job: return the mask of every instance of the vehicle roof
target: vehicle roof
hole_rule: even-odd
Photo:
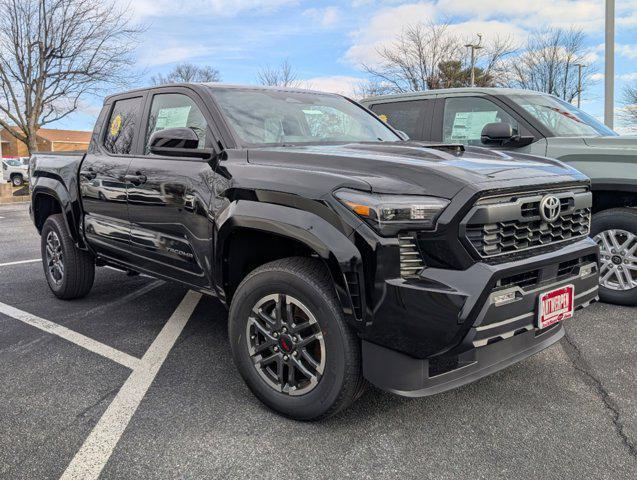
[[[307,89],[290,87],[269,86],[255,85],[227,84],[214,82],[215,83],[199,83],[191,82],[189,83],[173,83],[154,86],[150,86],[112,94],[105,98],[104,103],[106,103],[113,98],[136,93],[142,93],[149,90],[180,87],[189,87],[195,89],[203,87],[209,89],[230,89],[253,90],[290,92],[318,94],[336,96],[341,96],[341,95],[333,93]]]
[[[433,96],[460,93],[476,93],[496,95],[527,94],[547,95],[546,93],[530,90],[499,87],[464,87],[458,88],[439,89],[423,91],[409,92],[397,94],[384,95],[368,97],[360,101],[363,103],[368,103],[381,100],[383,101],[396,99],[397,100],[425,98]]]

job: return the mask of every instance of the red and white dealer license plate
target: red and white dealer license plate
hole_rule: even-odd
[[[539,298],[539,303],[537,324],[538,328],[542,329],[566,319],[573,317],[574,305],[574,285],[566,285],[555,290],[543,293]]]

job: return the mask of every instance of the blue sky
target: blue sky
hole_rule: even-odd
[[[147,26],[136,53],[136,70],[143,75],[137,86],[147,85],[152,75],[166,72],[177,63],[184,62],[213,66],[220,71],[223,83],[255,83],[258,70],[267,65],[274,66],[287,58],[303,81],[315,89],[351,94],[356,84],[366,78],[359,65],[363,62],[374,64],[377,46],[391,41],[407,25],[419,22],[451,20],[453,32],[463,38],[472,38],[476,34],[510,36],[522,44],[530,31],[536,28],[577,26],[586,33],[589,62],[597,69],[597,84],[585,93],[582,108],[599,118],[603,117],[603,76],[604,0],[541,0],[510,2],[499,0],[435,0],[419,2],[356,0],[347,1],[257,0],[121,0],[135,21]],[[616,89],[618,99],[622,88],[628,82],[637,82],[637,0],[616,0],[617,16]],[[101,102],[97,99],[87,99],[82,111],[52,126],[60,128],[91,129]]]

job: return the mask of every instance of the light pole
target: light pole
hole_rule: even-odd
[[[574,65],[579,68],[578,69],[578,77],[577,98],[577,107],[579,108],[581,107],[581,103],[582,81],[582,69],[586,67],[586,65],[579,63]]]
[[[482,34],[478,33],[478,40],[477,44],[473,44],[469,43],[464,46],[471,49],[471,66],[470,73],[471,71],[470,86],[475,88],[475,62],[476,58],[475,51],[484,48],[481,46],[482,38]]]
[[[605,5],[605,89],[604,118],[605,124],[611,129],[613,129],[614,123],[614,54],[615,32],[615,0],[606,0]]]

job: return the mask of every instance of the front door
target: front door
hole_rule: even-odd
[[[525,136],[535,136],[523,121],[516,118],[515,113],[487,98],[482,96],[451,96],[440,100],[444,105],[443,115],[437,115],[437,121],[442,117],[442,123],[433,129],[444,143],[460,143],[466,145],[485,147],[481,140],[481,131],[487,123],[507,123],[511,125],[513,133]],[[539,155],[546,155],[546,139],[539,138],[529,145],[519,148],[515,148],[515,152]],[[486,148],[499,149],[492,146]]]
[[[131,223],[131,248],[137,264],[140,268],[203,288],[210,288],[212,284],[210,260],[211,256],[213,223],[207,214],[212,194],[212,184],[214,173],[212,163],[199,159],[150,155],[148,141],[153,132],[167,128],[184,127],[191,128],[199,135],[199,148],[208,148],[214,144],[202,103],[195,94],[186,89],[177,89],[178,93],[157,93],[152,95],[146,118],[144,153],[132,160],[127,177],[130,181],[127,185],[129,216]]]
[[[130,239],[130,225],[128,216],[126,175],[134,152],[143,106],[143,96],[115,100],[109,108],[105,109],[105,117],[101,122],[102,127],[98,142],[94,142],[81,165],[79,179],[84,215],[84,227],[87,239],[97,252],[121,260],[125,259]]]

